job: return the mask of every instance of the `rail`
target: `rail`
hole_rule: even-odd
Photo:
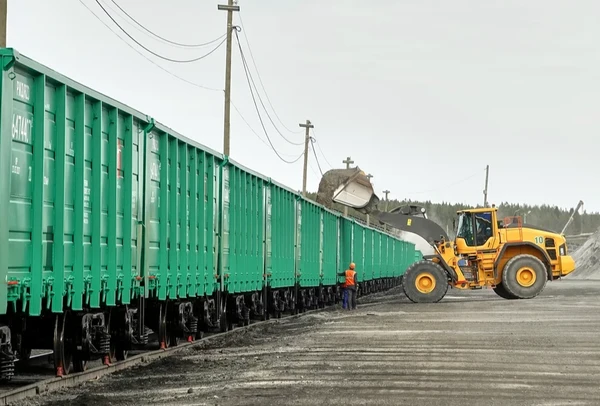
[[[225,332],[212,333],[192,342],[185,342],[172,347],[144,352],[130,357],[125,360],[92,368],[83,372],[73,373],[60,377],[54,377],[31,383],[15,389],[0,393],[0,406],[11,405],[18,401],[41,395],[46,393],[77,386],[85,382],[91,381],[118,371],[130,368],[136,365],[145,364],[174,354],[181,351],[201,345],[211,340],[242,332],[255,327],[272,323],[279,323],[281,319],[298,318],[308,314],[321,312],[330,308],[336,304],[305,311],[299,314],[291,314],[283,315],[279,318],[271,318],[267,320],[252,320],[248,326],[240,326]],[[400,281],[391,278],[385,283],[380,285],[380,289],[375,290],[365,294],[359,294],[359,298],[368,296],[393,289],[399,285]]]

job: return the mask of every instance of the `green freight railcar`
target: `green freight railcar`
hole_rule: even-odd
[[[354,220],[352,226],[353,231],[352,252],[352,260],[355,264],[357,273],[357,282],[362,284],[364,280],[365,259],[364,246],[364,237],[366,228],[359,223]]]
[[[220,155],[188,140],[170,130],[150,122],[143,133],[147,142],[142,151],[140,162],[145,173],[141,190],[144,214],[140,216],[141,237],[144,241],[140,260],[143,264],[141,275],[143,296],[137,306],[126,311],[134,310],[136,314],[143,310],[143,323],[140,322],[137,342],[147,341],[144,324],[157,333],[159,344],[166,347],[185,337],[191,340],[198,332],[199,312],[194,309],[195,298],[203,298],[199,305],[204,326],[216,323],[219,315],[221,324],[225,322],[224,314],[210,310],[226,308],[220,303],[215,303],[214,294],[223,290],[218,264],[222,257],[221,252],[228,244],[221,244],[218,234],[223,226],[220,204],[223,186],[223,168],[226,164]],[[118,329],[127,329],[132,326],[126,325]],[[128,345],[122,342],[118,345]]]
[[[374,273],[373,277],[376,281],[377,289],[379,292],[380,288],[381,277],[382,259],[382,241],[381,234],[375,230],[374,233],[374,253],[373,257],[374,267]]]
[[[354,220],[342,216],[340,219],[340,233],[339,238],[340,254],[338,264],[338,272],[341,273],[348,269],[349,265],[355,260],[353,253]],[[338,276],[338,283],[344,283],[346,277],[342,276]]]
[[[280,317],[281,313],[287,309],[295,311],[296,295],[296,210],[297,194],[284,186],[270,180],[265,192],[266,196],[266,228],[265,249],[266,253],[265,264],[265,269],[267,289],[267,304],[271,311],[276,317]]]
[[[411,264],[415,262],[417,262],[423,259],[423,255],[421,251],[419,250],[414,249],[414,244],[411,244],[414,250],[414,260]]]
[[[251,317],[263,318],[267,298],[265,266],[265,236],[268,218],[266,214],[268,182],[260,175],[230,160],[227,165],[222,166],[223,188],[221,215],[222,228],[221,239],[221,267],[225,312],[229,314],[231,320],[235,320],[244,325],[249,325]]]
[[[367,228],[365,231],[364,254],[364,273],[362,291],[364,293],[369,293],[373,291],[374,269],[374,230],[371,228]]]
[[[86,368],[89,359],[124,359],[129,349],[148,342],[149,330],[156,332],[160,344],[166,347],[181,339],[193,340],[200,332],[216,327],[225,332],[234,322],[247,323],[249,315],[264,317],[297,310],[299,290],[316,287],[329,304],[339,298],[336,273],[355,261],[363,282],[380,278],[381,242],[374,237],[364,247],[370,229],[303,199],[301,195],[179,134],[142,113],[67,78],[8,48],[1,50],[0,103],[0,185],[6,192],[0,200],[0,277],[7,282],[0,285],[0,378],[10,378],[15,354],[26,358],[32,349],[52,348],[58,374]]]
[[[326,304],[335,303],[338,292],[337,287],[338,256],[339,250],[340,215],[322,208],[321,237],[322,242],[321,247],[321,290],[319,294],[319,303],[322,308]]]
[[[321,281],[321,263],[322,229],[321,207],[305,199],[300,199],[297,203],[297,215],[296,219],[297,229],[297,245],[296,255],[299,289],[297,302],[302,309],[315,307],[317,303],[318,291]]]
[[[9,347],[7,353],[27,357],[32,348],[52,348],[58,374],[85,369],[90,358],[124,358],[131,343],[144,344],[148,339],[146,325],[156,332],[163,343],[174,336],[194,336],[198,322],[188,298],[205,297],[218,290],[216,255],[221,155],[179,135],[135,110],[73,81],[10,49],[2,49],[0,53],[2,61],[0,112],[1,131],[0,156],[5,165],[0,171],[0,183],[6,191],[0,203],[0,275],[8,283],[0,285],[0,314]],[[178,326],[167,330],[166,324]]]
[[[403,276],[406,271],[410,265],[412,265],[415,261],[415,245],[409,242],[403,241],[400,242],[404,245],[405,255],[405,259],[403,268],[400,276]]]

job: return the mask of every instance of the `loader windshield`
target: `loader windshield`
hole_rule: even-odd
[[[474,241],[473,236],[473,217],[471,213],[463,213],[459,215],[457,231],[457,238],[463,238],[468,246],[472,246]]]

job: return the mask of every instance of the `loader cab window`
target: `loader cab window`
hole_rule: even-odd
[[[487,243],[488,239],[493,236],[492,219],[492,213],[490,212],[488,213],[477,213],[475,216],[475,223],[476,227],[475,229],[477,246],[481,246]]]
[[[493,237],[492,216],[492,212],[488,213],[462,213],[458,218],[457,237],[465,239],[465,245],[472,247],[485,245],[489,238]]]
[[[457,235],[458,238],[463,238],[467,246],[474,246],[473,225],[473,217],[471,213],[461,213],[458,220]]]

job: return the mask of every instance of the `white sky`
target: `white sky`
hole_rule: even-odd
[[[377,190],[391,189],[390,197],[473,203],[482,202],[485,164],[490,164],[489,202],[548,204],[569,208],[584,200],[586,211],[600,211],[600,193],[597,189],[600,75],[600,2],[595,1],[383,0],[376,2],[341,0],[265,0],[239,1],[244,30],[239,35],[252,75],[273,120],[287,138],[301,143],[304,136],[287,132],[273,114],[259,82],[244,35],[248,37],[260,76],[275,110],[287,128],[301,132],[297,124],[309,118],[315,126],[315,137],[326,158],[316,148],[322,168],[343,167],[342,160],[348,155],[364,170],[371,173]],[[131,49],[96,19],[78,0],[8,0],[8,46],[84,84],[133,107],[210,148],[223,151],[223,93],[191,86],[165,73]],[[218,1],[178,0],[115,0],[120,6],[151,30],[171,40],[188,43],[209,42],[226,32],[226,12],[216,10]],[[298,190],[302,187],[302,159],[291,165],[280,161],[268,145],[257,117],[234,38],[232,100],[264,142],[259,141],[232,107],[231,156],[240,163]],[[224,87],[225,45],[204,60],[189,64],[176,64],[155,58],[127,39],[130,44],[156,63],[186,79],[218,90]],[[199,49],[183,49],[157,41],[108,8],[129,33],[154,52],[176,59],[190,59],[207,53],[214,45]],[[260,107],[269,136],[282,157],[293,160],[304,148],[289,144],[277,133]],[[320,178],[313,154],[309,154],[308,189],[315,192]],[[126,38],[93,0],[81,0],[120,35]],[[107,7],[118,10],[110,0],[102,0]]]

